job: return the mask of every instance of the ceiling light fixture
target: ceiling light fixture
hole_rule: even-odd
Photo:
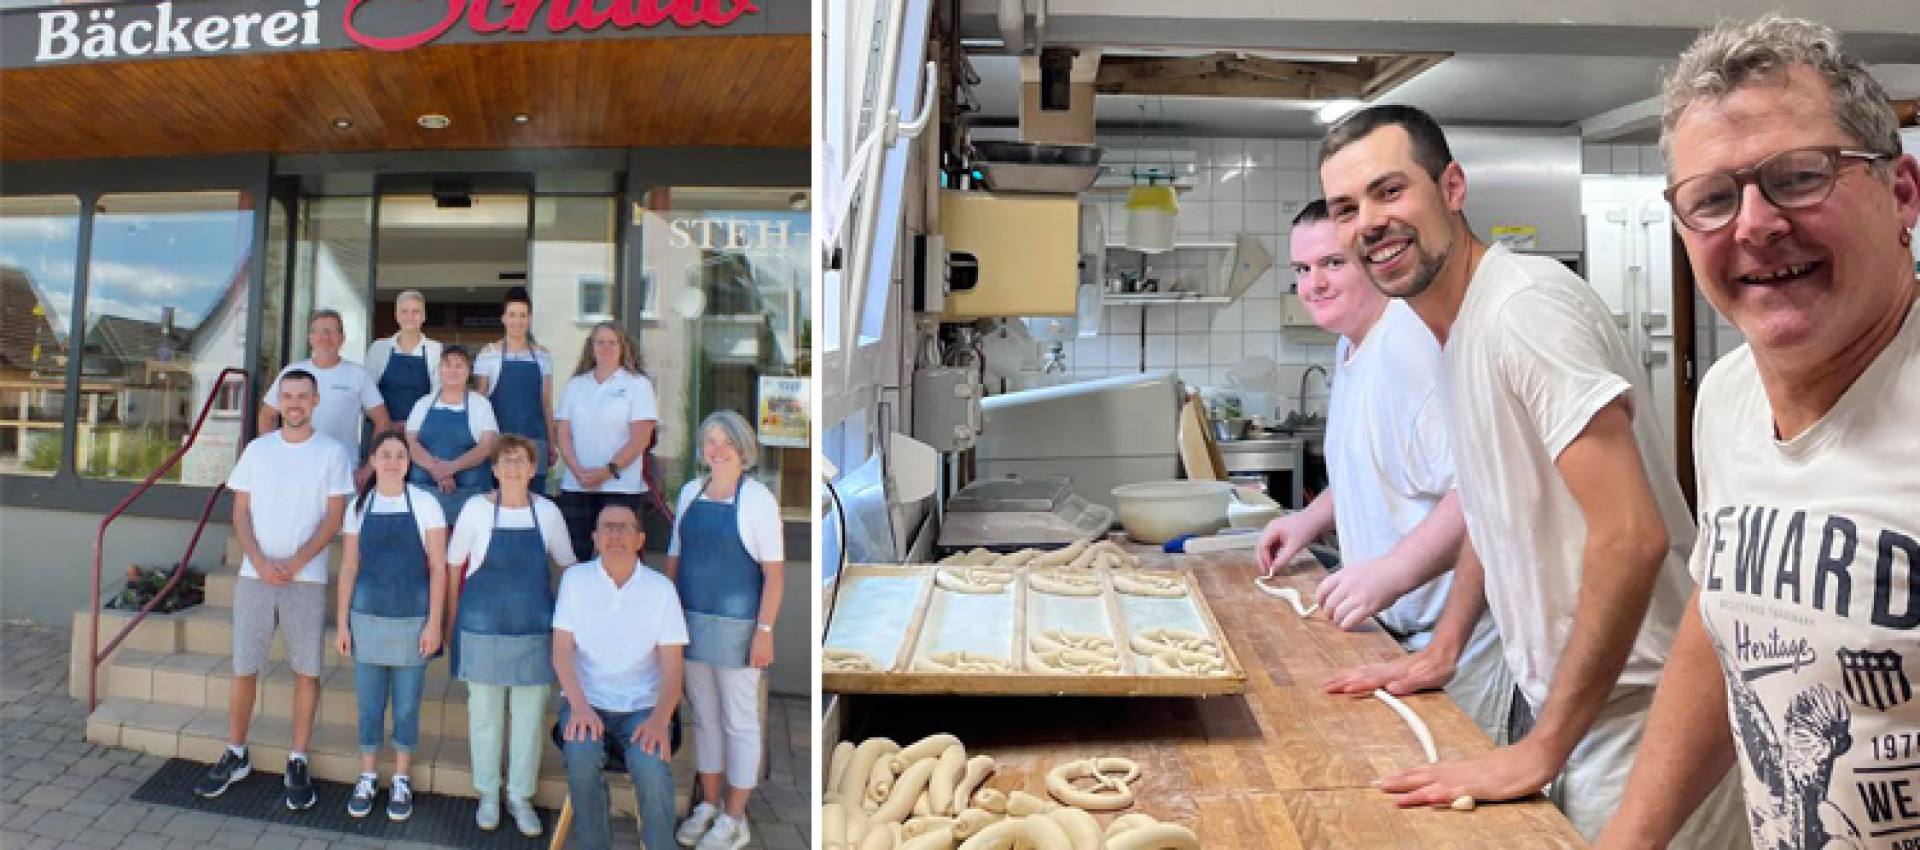
[[[451,119],[441,114],[430,113],[421,115],[417,119],[417,124],[424,129],[435,130],[445,129],[451,125]]]
[[[530,123],[531,119],[530,115],[523,113],[517,113],[512,117],[513,122],[519,124],[526,124]]]
[[[1329,101],[1319,108],[1315,117],[1316,122],[1323,125],[1331,125],[1364,105],[1362,101],[1351,99],[1337,99]]]
[[[343,130],[350,129],[353,125],[349,119],[343,118],[338,118],[333,121],[333,126],[337,129]]]

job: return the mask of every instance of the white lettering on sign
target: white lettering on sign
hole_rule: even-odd
[[[680,249],[697,247],[703,250],[721,249],[774,250],[789,248],[790,222],[786,220],[752,219],[681,219],[671,220],[669,227],[669,247]]]
[[[39,31],[34,62],[52,62],[76,58],[105,59],[153,54],[212,54],[253,48],[255,31],[262,46],[319,45],[318,7],[321,0],[301,0],[305,12],[283,11],[267,14],[252,12],[227,16],[211,15],[200,18],[184,15],[176,16],[172,1],[155,4],[152,19],[134,19],[120,26],[114,22],[119,12],[137,13],[138,9],[122,6],[87,10],[84,27],[80,11],[59,9],[37,13]]]

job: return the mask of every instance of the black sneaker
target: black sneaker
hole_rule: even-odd
[[[192,790],[198,796],[209,799],[221,796],[232,784],[241,780],[250,774],[250,760],[245,750],[238,756],[228,749],[223,752],[219,761],[213,766],[208,771]]]
[[[363,818],[370,813],[374,805],[374,799],[377,793],[377,778],[369,774],[362,774],[358,779],[346,807],[348,814],[355,819]]]
[[[410,778],[403,776],[394,776],[390,797],[387,807],[387,815],[390,821],[397,822],[404,822],[411,816],[413,809],[411,798]]]
[[[302,811],[312,807],[317,802],[317,795],[309,774],[309,767],[306,760],[289,758],[284,781],[286,789],[285,804],[288,809],[294,811]]]

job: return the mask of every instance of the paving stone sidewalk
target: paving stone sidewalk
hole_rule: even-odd
[[[316,829],[285,829],[254,821],[131,801],[131,795],[165,760],[152,756],[90,744],[84,739],[85,703],[68,697],[68,641],[65,633],[32,624],[0,623],[0,850],[73,850],[99,848],[127,850],[206,850],[210,848],[271,848],[275,850],[325,850],[329,848],[398,848],[438,850],[437,845],[373,841]],[[748,808],[754,848],[794,850],[809,847],[810,811],[802,784],[810,769],[810,708],[805,698],[774,697],[770,704],[769,777],[756,792]],[[616,819],[615,847],[634,848],[640,843],[633,820]],[[330,816],[315,810],[314,818]]]

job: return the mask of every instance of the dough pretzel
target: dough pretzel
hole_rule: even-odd
[[[1092,545],[1092,539],[1082,539],[1064,548],[1041,554],[1029,562],[1029,566],[1044,567],[1055,567],[1068,565]]]
[[[990,655],[958,650],[931,655],[922,659],[919,665],[921,669],[939,672],[997,673],[1010,672],[1011,668],[1006,659]]]
[[[1111,834],[1104,846],[1109,850],[1200,850],[1201,846],[1195,833],[1185,826],[1156,822],[1151,824],[1129,828]]]
[[[827,671],[849,672],[879,672],[885,670],[873,658],[865,653],[854,650],[828,647],[822,649],[822,664]]]
[[[1115,645],[1112,639],[1105,635],[1097,633],[1074,632],[1063,629],[1052,629],[1030,635],[1029,640],[1030,646],[1034,652],[1047,652],[1065,649],[1074,649],[1110,653],[1114,651]]]
[[[1297,589],[1290,587],[1275,587],[1269,584],[1267,576],[1255,577],[1255,584],[1261,591],[1289,602],[1299,616],[1303,618],[1310,616],[1317,611],[1320,607],[1317,603],[1309,607],[1304,605],[1303,598]]]
[[[1218,655],[1220,651],[1217,644],[1208,636],[1186,630],[1163,628],[1156,628],[1135,633],[1129,641],[1130,647],[1139,654],[1152,655],[1170,649]]]
[[[1230,672],[1223,659],[1216,655],[1207,653],[1168,649],[1149,656],[1149,669],[1156,674],[1165,675],[1214,676],[1225,675]]]
[[[1108,757],[1073,761],[1058,765],[1047,773],[1046,783],[1049,793],[1064,804],[1090,811],[1110,811],[1126,808],[1134,802],[1134,794],[1130,785],[1139,778],[1140,770],[1136,762],[1126,758]],[[1090,789],[1078,787],[1074,782],[1081,779],[1092,779],[1095,785]]]
[[[1188,593],[1185,581],[1176,576],[1155,574],[1137,571],[1115,571],[1111,572],[1115,591],[1131,595],[1167,598],[1185,597]]]
[[[1119,672],[1121,667],[1119,658],[1111,654],[1078,649],[1060,649],[1032,654],[1033,664],[1039,671],[1076,675],[1111,675]]]
[[[1014,579],[1014,569],[974,566],[970,567],[944,567],[937,571],[935,579],[937,586],[951,592],[975,594],[992,594],[1005,592]]]
[[[1030,590],[1053,595],[1080,597],[1092,597],[1101,595],[1102,587],[1098,575],[1093,573],[1072,571],[1062,568],[1057,568],[1028,573],[1027,585]]]

